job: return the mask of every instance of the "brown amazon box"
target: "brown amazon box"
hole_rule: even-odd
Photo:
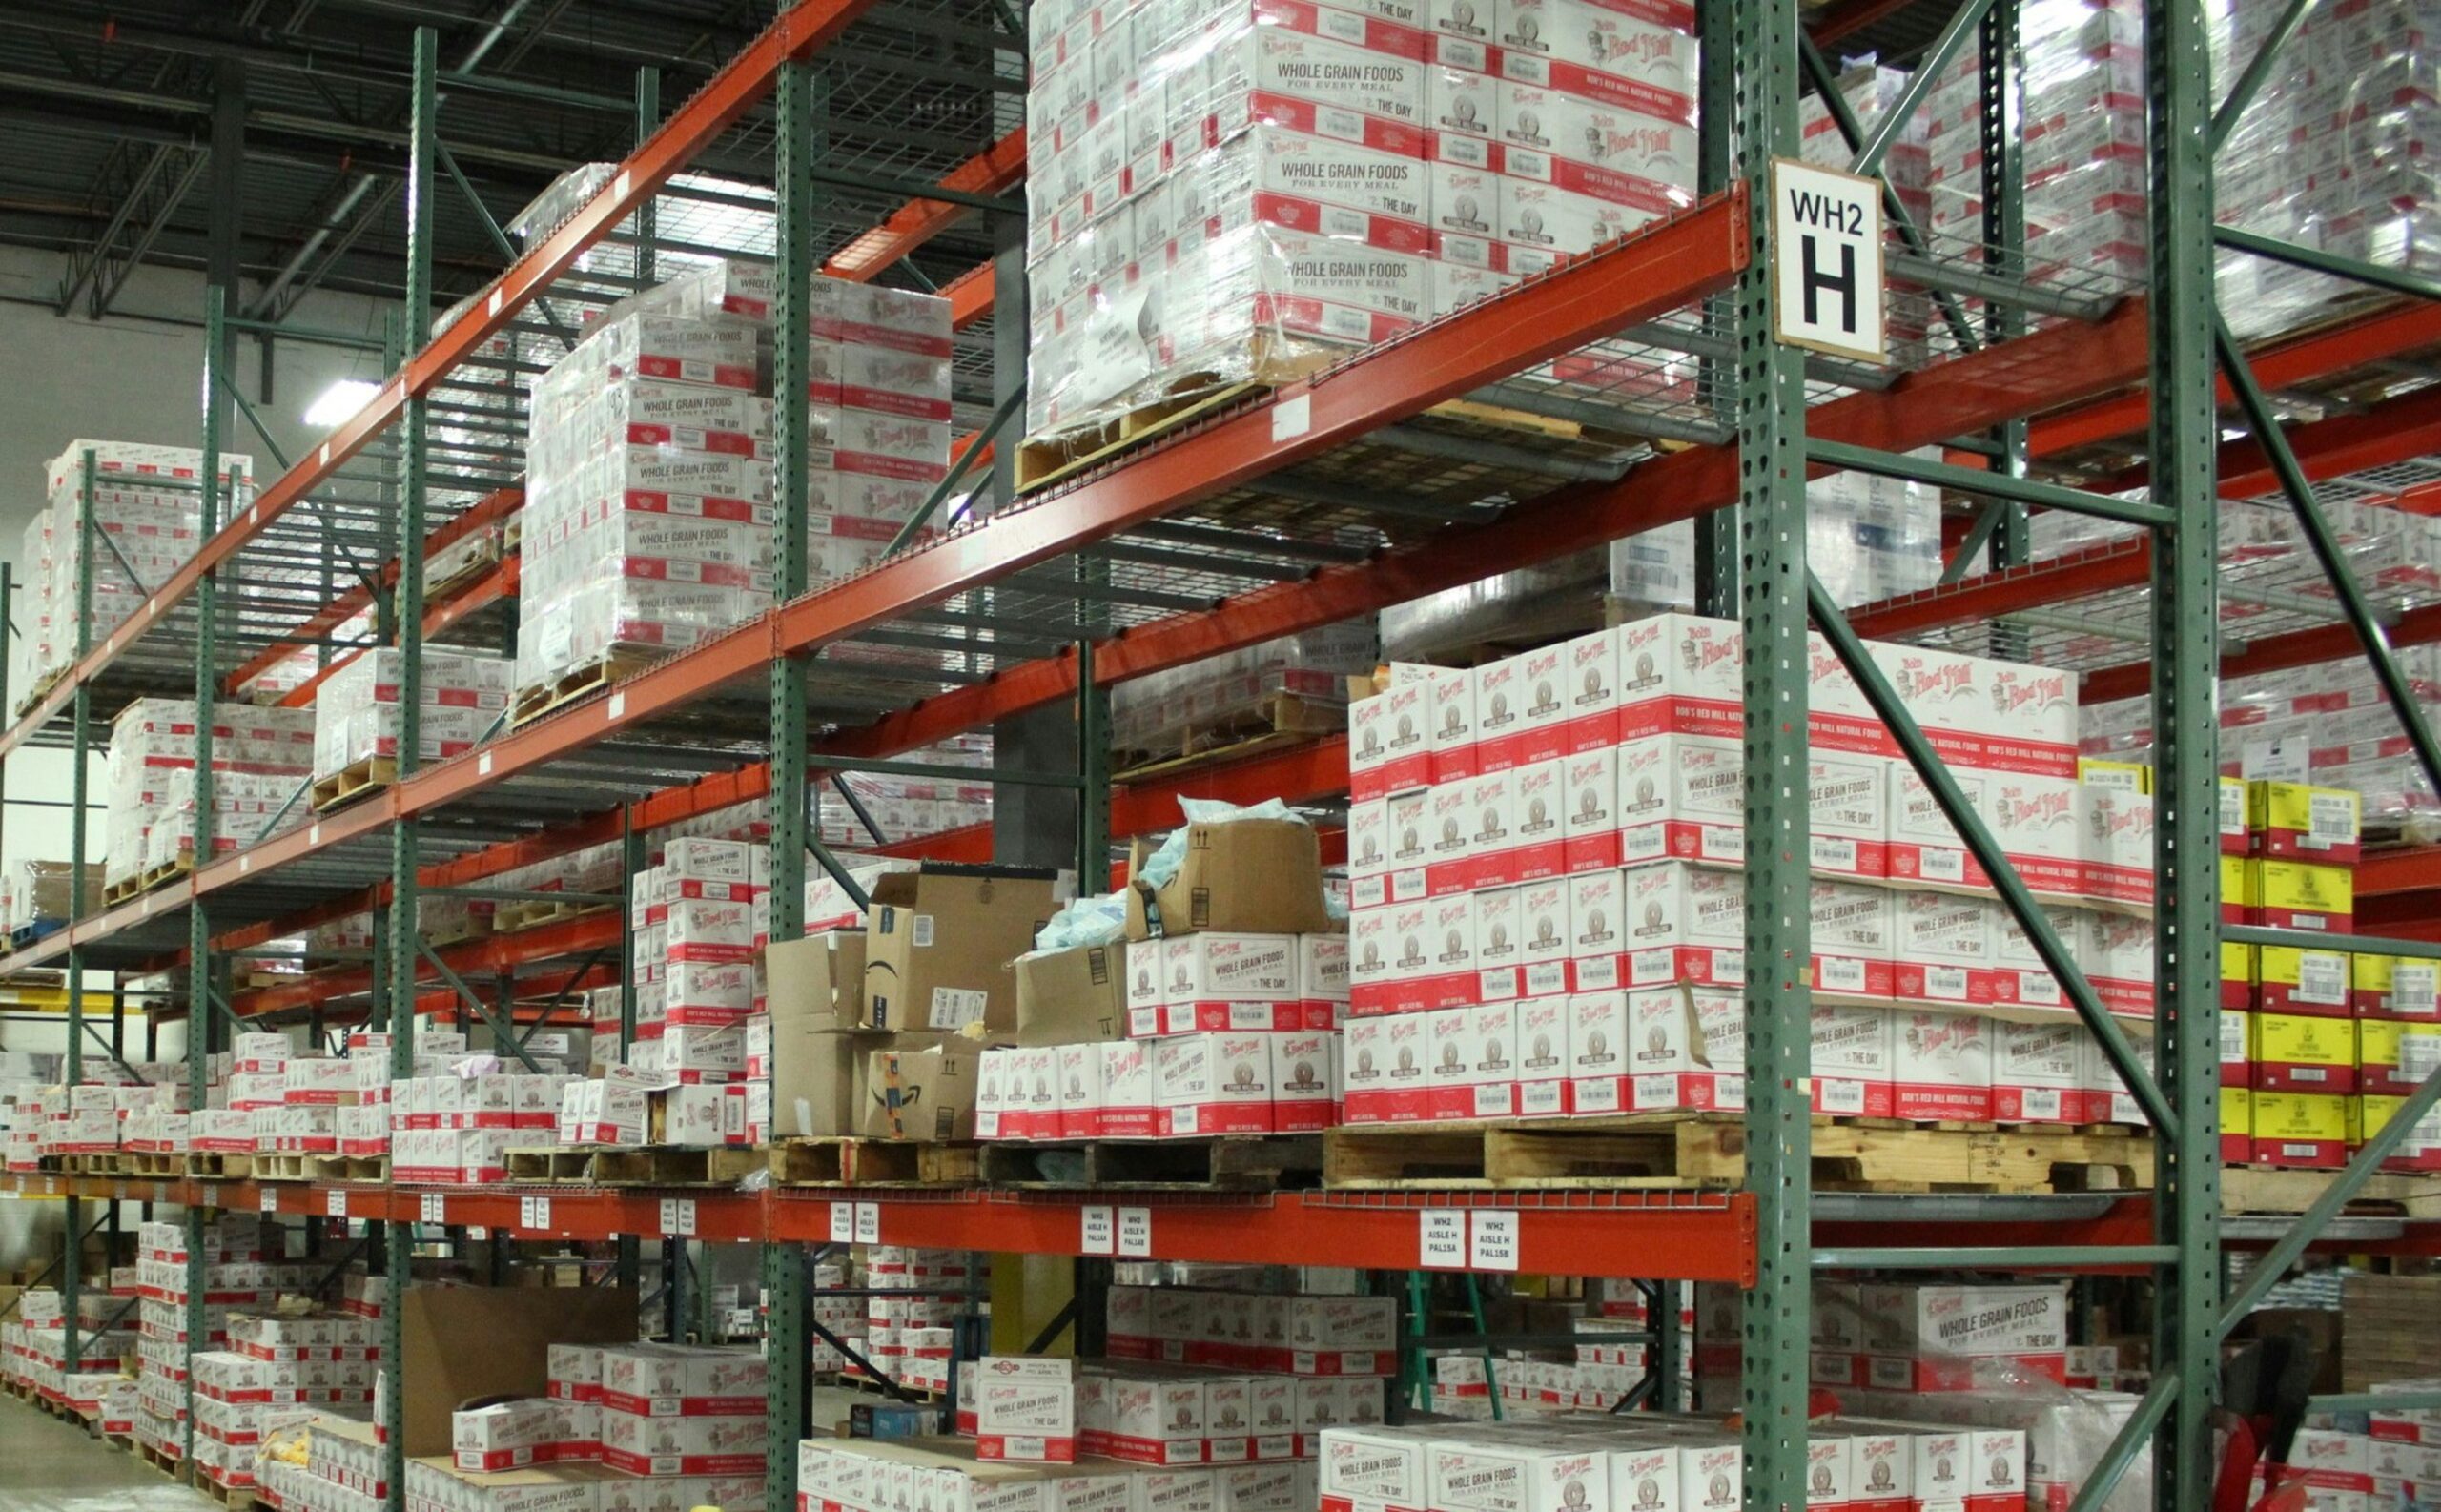
[[[1132,881],[1127,897],[1127,931],[1130,942],[1200,931],[1293,933],[1328,931],[1335,928],[1324,908],[1318,839],[1312,826],[1293,820],[1241,820],[1189,826],[1185,857],[1178,873],[1159,889]],[[1140,849],[1130,874],[1138,875],[1145,853]]]
[[[774,941],[766,949],[767,1002],[776,1026],[783,1017],[794,1017],[828,1029],[864,1028],[864,976],[866,962],[866,934],[861,930],[831,930],[791,941]]]
[[[1024,957],[1015,962],[1016,1013],[1015,1041],[1019,1046],[1044,1046],[1118,1040],[1126,1036],[1124,946],[1117,943],[1075,948],[1049,954]]]
[[[926,864],[915,870],[887,874],[874,881],[867,922],[863,1021],[868,1028],[952,1032],[979,1021],[988,1032],[1008,1034],[1015,1028],[1015,986],[1007,964],[1031,949],[1036,932],[1056,909],[1055,874],[1047,870]]]
[[[903,1044],[869,1052],[862,1097],[863,1118],[859,1132],[864,1137],[941,1141],[972,1138],[979,1050],[967,1040],[936,1040],[921,1046]]]

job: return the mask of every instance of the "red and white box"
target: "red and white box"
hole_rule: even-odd
[[[2078,890],[2099,900],[2148,904],[2153,898],[2155,853],[2154,804],[2152,795],[2086,782],[2079,791],[2082,809]],[[2243,799],[2241,795],[2239,822],[2243,828]]]
[[[1393,926],[1398,908],[1385,905],[1350,909],[1348,934],[1350,1013],[1356,1017],[1393,1011],[1397,1005],[1397,983],[1394,971],[1395,950]],[[1130,1021],[1133,1034],[1139,1015],[1133,992],[1137,973],[1131,962]],[[1159,1004],[1148,1011],[1156,1015],[1150,1022],[1158,1024]]]
[[[1744,857],[1742,745],[1737,740],[1707,735],[1664,732],[1623,740],[1616,756],[1616,809],[1622,865],[1670,859],[1736,866]]]
[[[1351,797],[1358,802],[1385,797],[1391,789],[1386,769],[1390,755],[1388,745],[1389,692],[1385,691],[1350,701],[1348,707],[1348,753]]]
[[[1621,742],[1664,733],[1708,734],[1732,739],[1743,739],[1742,633],[1735,622],[1674,613],[1655,616],[1619,627],[1619,730]]]
[[[1160,945],[1163,1002],[1160,1032],[1174,1034],[1202,1031],[1282,1032],[1303,1027],[1297,937],[1285,934],[1202,932],[1167,938]],[[1131,956],[1148,948],[1140,944],[1131,948]]]
[[[2017,1512],[2027,1506],[2026,1468],[2027,1443],[2024,1430],[1997,1428],[1934,1429],[1918,1426],[1912,1428],[1910,1480],[1919,1507],[1955,1506],[1962,1512]]]
[[[1812,1010],[1812,1108],[1826,1114],[1891,1117],[1895,1100],[1893,1011],[1881,1007],[1817,1004]]]
[[[1563,759],[1563,870],[1571,873],[1621,865],[1619,750],[1615,746],[1573,753]]]
[[[1463,1007],[1438,1009],[1422,1015],[1426,1021],[1425,1052],[1427,1058],[1427,1116],[1434,1121],[1467,1120],[1474,1116],[1474,1075],[1471,1057],[1472,1009]]]
[[[1469,1068],[1472,1092],[1471,1116],[1478,1118],[1508,1118],[1519,1115],[1519,1079],[1516,1004],[1506,1002],[1479,1005],[1467,1011]]]
[[[2083,1082],[2084,1034],[2079,1022],[2065,1021],[2039,1023],[1996,1022],[1992,1024],[1991,1082],[1994,1119],[2002,1122],[2078,1124],[2086,1121]]]
[[[1989,800],[1985,814],[1994,838],[2027,887],[2037,893],[2063,897],[2086,894],[2093,867],[2087,858],[2093,843],[2087,795],[2073,776],[2009,772],[1998,774],[1985,786]],[[2144,796],[2121,793],[2112,796],[2116,801]]]
[[[1101,1043],[1101,1138],[1152,1137],[1157,1129],[1151,1044],[1134,1039]]]
[[[2064,1381],[2068,1302],[2061,1285],[1865,1284],[1858,1288],[1868,1356],[1869,1383],[1882,1389],[1923,1392],[1966,1390],[2001,1383],[1995,1368],[2010,1367],[2056,1381]]]
[[[1073,1360],[1032,1357],[993,1356],[976,1362],[976,1457],[985,1460],[1066,1463],[1075,1461],[1077,1450],[1077,1383]]]
[[[1522,888],[1485,889],[1469,895],[1473,904],[1475,950],[1479,1003],[1511,1002],[1524,995],[1520,910]]]
[[[1485,772],[1464,785],[1464,817],[1469,828],[1465,889],[1504,886],[1520,880],[1518,785],[1526,771],[1536,768],[1521,764]],[[1444,889],[1437,872],[1430,886],[1436,896]],[[1440,813],[1439,789],[1435,790],[1435,812]]]
[[[1090,1139],[1103,1136],[1103,1057],[1098,1041],[1054,1046],[1057,1082],[1057,1137],[1064,1139]]]
[[[1269,1035],[1273,1063],[1274,1127],[1278,1133],[1310,1132],[1338,1124],[1342,1100],[1341,1078],[1341,1041],[1337,1031],[1317,1030]]]
[[[2085,913],[2082,963],[2089,983],[2111,1013],[2148,1019],[2153,1015],[2156,932],[2150,918],[2103,911]]]
[[[1425,792],[1419,825],[1424,846],[1424,896],[1439,897],[1467,891],[1480,886],[1497,885],[1495,879],[1482,875],[1476,864],[1479,817],[1475,805],[1477,792],[1487,781],[1507,782],[1508,767],[1497,778],[1479,777],[1431,787]]]
[[[1991,1002],[1997,1005],[2070,1011],[2067,996],[2007,906],[1996,901],[1989,910],[1993,952]],[[2041,909],[2053,932],[2082,969],[2095,958],[2089,944],[2090,910],[2059,904],[2042,904]]]
[[[1630,1050],[1627,1093],[1628,1112],[1735,1109],[1743,1107],[1742,1043],[1739,1066],[1724,1068],[1712,1061],[1706,1021],[1695,991],[1682,986],[1636,991],[1628,994]],[[1718,993],[1700,994],[1714,1005],[1735,1001]]]
[[[1561,995],[1527,998],[1514,1004],[1513,1022],[1518,1086],[1517,1112],[1520,1116],[1556,1116],[1569,1112],[1570,1000]]]
[[[1199,1032],[1169,1036],[1154,1042],[1152,1055],[1157,1134],[1163,1136],[1271,1132],[1274,1120],[1271,1035],[1256,1032]]]
[[[1574,1115],[1628,1112],[1630,1091],[1627,1080],[1631,1061],[1630,992],[1614,989],[1567,997],[1568,1111]]]
[[[1390,868],[1388,800],[1378,798],[1350,802],[1346,832],[1347,865],[1352,895],[1362,893],[1364,883],[1370,879],[1377,885],[1374,896],[1356,896],[1357,907],[1387,901],[1385,887],[1381,880]]]
[[[1575,638],[1561,645],[1568,729],[1565,750],[1570,754],[1602,749],[1618,744],[1620,636],[1615,626]]]
[[[1893,1095],[1892,1116],[1923,1120],[1987,1120],[1993,1117],[1993,1021],[1977,1015],[1928,1011],[1899,1011],[1893,1017],[1891,1077]]]
[[[1520,766],[1557,759],[1569,749],[1571,705],[1568,695],[1569,659],[1566,643],[1523,652],[1518,656],[1518,682],[1526,704],[1519,725],[1516,763]]]
[[[1880,879],[1888,874],[1889,827],[1887,803],[1892,758],[1874,753],[1828,749],[1817,746],[1809,751],[1810,860],[1814,872],[1833,876]]]
[[[1554,757],[1524,764],[1514,770],[1511,793],[1512,834],[1504,868],[1509,882],[1526,882],[1568,872],[1565,843],[1567,815],[1566,759]]]
[[[1524,997],[1561,996],[1573,989],[1569,919],[1570,879],[1564,877],[1527,882],[1515,889],[1520,965]]]
[[[1473,1005],[1479,998],[1480,979],[1476,964],[1476,907],[1474,894],[1459,894],[1431,900],[1425,906],[1427,915],[1424,939],[1429,954],[1420,987],[1420,1005],[1428,1009]]]
[[[1617,872],[1618,926],[1606,929],[1601,901],[1603,872],[1571,877],[1570,918],[1578,948],[1572,950],[1577,986],[1590,990],[1613,985],[1639,987],[1671,983],[1721,984],[1744,981],[1744,907],[1742,872],[1672,862]],[[1607,934],[1617,934],[1622,954],[1612,963],[1603,953]],[[1617,972],[1610,982],[1601,977],[1607,964]]]
[[[1343,932],[1296,935],[1298,985],[1296,993],[1303,1011],[1303,1028],[1309,1030],[1327,1030],[1335,1028],[1347,1015],[1350,991],[1348,937]]]
[[[1902,1000],[1962,1004],[1991,1001],[1994,945],[1991,912],[1996,905],[1972,895],[1920,891],[1903,891],[1897,893],[1894,993]]]
[[[1427,744],[1430,781],[1435,784],[1463,781],[1477,774],[1476,685],[1473,668],[1433,668],[1426,679]]]
[[[1816,879],[1810,884],[1812,961],[1815,993],[1882,1000],[1892,997],[1896,946],[1895,895],[1883,887]]]
[[[1476,766],[1478,773],[1505,769],[1523,761],[1525,717],[1527,701],[1520,658],[1510,657],[1481,664],[1475,668]]]
[[[1418,1122],[1430,1117],[1428,1040],[1429,1013],[1403,1013],[1380,1017],[1350,1019],[1343,1037],[1344,1114],[1348,1123]]]

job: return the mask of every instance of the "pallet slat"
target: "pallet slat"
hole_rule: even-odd
[[[1324,1142],[1320,1134],[1224,1136],[1193,1139],[1081,1141],[1062,1143],[995,1142],[983,1146],[982,1175],[989,1185],[1053,1188],[1096,1187],[1171,1188],[1210,1191],[1291,1190],[1318,1185],[1324,1168]]]

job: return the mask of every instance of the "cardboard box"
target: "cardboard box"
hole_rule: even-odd
[[[872,1050],[868,1056],[859,1132],[865,1137],[942,1141],[974,1137],[978,1052],[970,1043],[934,1042],[918,1048]]]
[[[1929,1121],[1951,1120],[1979,1121],[1993,1118],[1993,1021],[1977,1015],[1930,1011],[1899,1011],[1892,1016],[1892,1116]]]
[[[954,1030],[978,1020],[991,1030],[1008,1033],[1015,1028],[1015,989],[1006,963],[1031,950],[1035,933],[1057,907],[1052,872],[999,868],[926,865],[913,871],[886,874],[874,880],[866,933],[865,1018],[868,1027],[892,1030],[923,1029]]]
[[[1818,1114],[1892,1117],[1894,1034],[1892,1011],[1882,1008],[1816,1004],[1812,1012],[1813,1084],[1811,1104]]]
[[[2354,1020],[2286,1013],[2257,1012],[2247,1015],[2248,1059],[2252,1067],[2251,1084],[2258,1092],[2341,1094],[2357,1092],[2357,1026]]]
[[[2327,865],[2352,866],[2361,858],[2361,795],[2356,791],[2284,782],[2259,781],[2246,784],[2246,815],[2250,850],[2257,855],[2304,860]]]
[[[1139,880],[1129,889],[1127,930],[1131,942],[1154,937],[1151,921],[1158,916],[1163,935],[1203,930],[1259,933],[1328,932],[1334,926],[1323,906],[1318,841],[1312,827],[1299,821],[1241,820],[1188,826],[1186,855],[1178,874],[1157,890]]]
[[[1052,953],[1021,955],[1015,962],[1015,1042],[1022,1046],[1097,1042],[1122,1037],[1127,1032],[1132,954],[1126,946],[1116,944],[1080,947]]]

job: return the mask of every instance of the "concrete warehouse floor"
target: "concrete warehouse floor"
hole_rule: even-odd
[[[0,1399],[0,1512],[202,1512],[222,1507],[218,1501],[172,1481],[132,1455],[15,1399]]]

